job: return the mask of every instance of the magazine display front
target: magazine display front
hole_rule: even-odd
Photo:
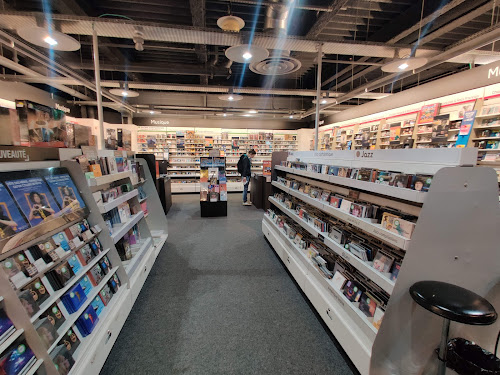
[[[262,225],[264,235],[361,373],[368,375],[373,352],[383,357],[389,350],[387,345],[395,346],[384,341],[385,351],[374,350],[380,330],[384,330],[384,336],[402,329],[403,321],[413,324],[404,314],[391,306],[401,303],[400,293],[407,297],[411,274],[420,269],[422,247],[433,249],[432,240],[452,221],[460,221],[459,226],[470,225],[469,237],[476,227],[463,217],[443,219],[447,213],[440,214],[440,223],[433,219],[434,227],[421,223],[422,218],[444,208],[438,203],[443,184],[449,189],[447,203],[454,199],[459,206],[460,197],[476,193],[471,191],[452,192],[460,187],[456,179],[484,178],[485,190],[495,208],[497,192],[495,173],[478,168],[459,168],[476,164],[477,149],[436,150],[402,150],[366,152],[354,151],[324,152],[296,152],[289,155],[287,161],[275,167],[274,195],[268,198],[273,206],[265,213]],[[452,250],[449,246],[439,247],[440,251],[459,254],[468,247],[458,244]],[[436,263],[428,273],[429,280],[442,279]],[[414,339],[403,334],[399,340],[403,346]],[[390,363],[386,364],[378,370],[388,374]],[[491,234],[487,240],[493,246],[495,234]],[[487,249],[482,248],[477,251],[487,257]],[[461,235],[456,233],[454,243],[460,241]],[[437,178],[439,186],[432,189]],[[448,262],[449,257],[436,262]],[[394,292],[399,295],[393,302]]]
[[[166,240],[166,220],[161,208],[154,198],[154,188],[146,186],[151,179],[144,161],[113,156],[100,154],[106,161],[106,167],[88,156],[78,156],[76,161],[32,162],[38,169],[26,169],[32,163],[7,163],[12,170],[0,173],[0,279],[0,316],[2,321],[0,335],[1,369],[9,374],[49,374],[68,373],[75,374],[98,373],[123,325],[155,259]],[[154,211],[156,222],[151,232],[140,201],[153,200],[156,207],[147,207],[150,216]],[[100,176],[100,165],[109,173]],[[107,170],[110,165],[117,167],[112,173]],[[157,231],[161,225],[164,231]]]
[[[201,186],[200,199],[201,215],[202,217],[213,216],[227,216],[227,189],[226,166],[226,161],[224,157],[202,157],[200,160],[200,182]]]

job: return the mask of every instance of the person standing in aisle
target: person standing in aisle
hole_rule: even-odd
[[[237,165],[238,171],[242,177],[243,183],[243,205],[248,206],[252,205],[250,201],[247,201],[248,188],[251,176],[251,159],[256,155],[256,151],[252,148],[248,153],[248,155],[246,154],[241,155],[240,159]]]

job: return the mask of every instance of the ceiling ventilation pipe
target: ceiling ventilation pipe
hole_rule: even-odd
[[[275,4],[268,6],[266,10],[266,14],[264,22],[264,32],[278,36],[285,36],[287,33],[287,24],[289,13],[289,4],[293,1],[289,0],[282,1],[278,0],[272,0],[270,1]]]

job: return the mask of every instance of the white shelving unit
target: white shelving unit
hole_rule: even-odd
[[[490,252],[499,241],[500,233],[490,228],[499,227],[497,175],[485,168],[463,168],[476,165],[477,149],[437,149],[425,150],[402,150],[299,152],[290,154],[287,160],[336,166],[374,168],[412,174],[434,174],[430,192],[425,193],[279,166],[274,169],[291,179],[295,179],[333,191],[337,188],[359,191],[361,196],[377,197],[391,206],[416,207],[419,219],[411,239],[404,238],[375,224],[353,216],[305,194],[273,181],[276,191],[282,191],[350,226],[351,230],[363,232],[404,252],[403,265],[395,283],[388,275],[375,270],[370,262],[365,262],[328,237],[328,233],[321,232],[273,197],[269,197],[270,202],[290,219],[387,293],[390,297],[381,326],[378,331],[364,314],[325,278],[308,257],[266,213],[262,222],[263,232],[275,251],[362,375],[375,374],[401,373],[407,369],[407,361],[399,355],[401,347],[408,354],[416,346],[428,348],[419,353],[419,366],[427,365],[435,359],[433,350],[439,342],[440,321],[421,318],[425,311],[417,311],[420,318],[413,318],[414,305],[408,293],[409,286],[415,281],[426,279],[447,281],[487,293],[489,288],[477,279],[485,267],[490,281],[500,266],[500,259]],[[470,248],[479,236],[487,237],[486,242],[474,256],[485,256],[471,274]],[[475,332],[476,337],[494,339],[496,331],[491,329],[489,333],[484,331]],[[472,212],[482,214],[483,210],[489,211],[485,217],[487,228],[481,227],[482,218],[471,218]],[[433,327],[432,342],[423,332],[430,334],[429,324]],[[463,272],[467,274],[468,284],[464,284]],[[445,228],[455,228],[449,234]]]
[[[145,169],[145,179],[136,184],[130,171],[86,180],[79,164],[73,161],[20,163],[7,163],[6,171],[61,167],[67,168],[86,206],[85,215],[91,226],[97,225],[102,229],[84,242],[88,242],[97,236],[104,249],[85,265],[59,290],[53,290],[45,274],[59,264],[81,249],[86,244],[82,243],[59,259],[47,265],[26,282],[29,282],[39,277],[46,287],[49,297],[32,317],[28,315],[4,271],[0,268],[0,293],[3,297],[2,303],[7,314],[17,328],[0,346],[2,351],[19,338],[24,337],[36,356],[30,368],[25,370],[25,374],[43,373],[49,375],[58,374],[50,356],[64,334],[70,329],[75,331],[81,342],[73,357],[75,361],[70,373],[76,375],[98,374],[104,363],[157,257],[168,237],[167,222],[145,161],[138,159]],[[82,279],[105,255],[111,264],[110,269],[97,286],[93,286],[86,300],[75,313],[69,313],[60,298]],[[104,308],[95,327],[90,335],[83,337],[74,323],[98,295],[101,290],[116,273],[121,282],[121,286]],[[98,206],[94,199],[93,192],[107,188],[110,184],[116,182],[120,184],[129,182],[136,186],[141,186],[147,194],[148,207],[148,218],[144,218],[144,214],[140,208],[137,190],[125,193],[113,201]],[[58,305],[65,319],[61,327],[57,330],[56,341],[47,349],[33,326],[54,303]],[[70,215],[60,222],[54,219],[60,227],[49,227],[35,239],[31,239],[31,234],[26,233],[27,240],[0,255],[1,260],[47,239],[66,228],[82,220]],[[115,247],[117,240],[137,222],[142,239],[129,263],[122,262]],[[128,222],[116,229],[112,238],[101,215],[124,202],[128,202],[134,209],[138,209]]]

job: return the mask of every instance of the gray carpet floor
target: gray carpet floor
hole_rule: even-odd
[[[172,208],[168,215],[169,235],[167,243],[158,258],[102,370],[101,375],[144,374],[326,374],[342,375],[355,373],[347,363],[335,341],[327,331],[262,234],[261,225],[263,211],[253,207],[242,207],[240,194],[229,194],[228,216],[219,218],[200,218],[199,195],[174,195]]]

